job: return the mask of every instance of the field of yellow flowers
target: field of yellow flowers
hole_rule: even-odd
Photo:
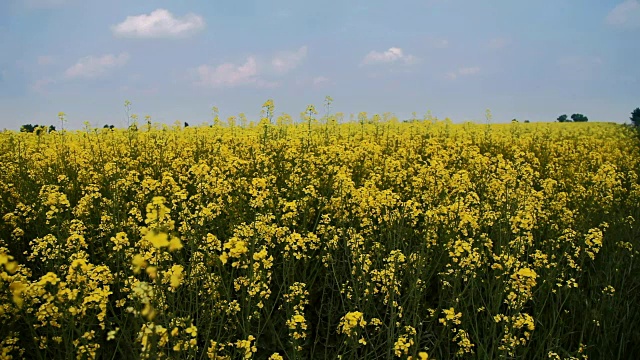
[[[640,240],[640,148],[636,135],[622,125],[598,123],[570,124],[458,124],[431,118],[409,123],[361,113],[360,122],[341,123],[331,116],[317,119],[311,107],[300,124],[285,115],[274,119],[270,107],[259,124],[219,124],[194,127],[139,125],[135,128],[26,133],[0,132],[0,359],[465,359],[631,359],[640,357]]]

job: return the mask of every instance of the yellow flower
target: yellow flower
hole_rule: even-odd
[[[159,248],[166,247],[170,245],[168,233],[151,231],[147,233],[146,238],[154,247]]]
[[[148,275],[149,275],[151,279],[155,279],[157,275],[157,267],[155,266],[150,266],[146,268],[146,271]]]
[[[363,319],[363,313],[358,311],[350,312],[346,314],[346,315],[342,317],[339,325],[338,332],[345,333],[343,334],[351,335],[353,329],[357,327],[362,327],[366,326],[367,322]]]
[[[15,272],[18,266],[18,263],[14,261],[10,261],[14,258],[13,257],[4,253],[0,253],[0,266],[4,265],[6,271],[12,274]]]
[[[186,333],[191,335],[192,337],[196,337],[197,335],[197,327],[193,325],[190,326],[190,327],[186,329]]]
[[[418,359],[421,360],[428,360],[429,358],[428,353],[426,352],[419,352],[418,355]],[[406,359],[409,360],[413,360],[415,359],[411,356],[410,356]]]
[[[173,251],[182,249],[183,247],[183,246],[179,238],[175,237],[171,237],[171,239],[169,242],[169,251]]]
[[[115,336],[119,330],[119,327],[116,327],[116,329],[109,331],[107,335],[107,340],[109,341],[115,339]]]
[[[23,303],[23,299],[22,296],[23,292],[27,289],[27,285],[23,283],[18,281],[19,282],[14,282],[10,284],[9,289],[11,290],[13,303],[14,302],[18,307],[22,307]]]
[[[462,313],[456,313],[454,308],[452,307],[449,309],[443,309],[443,313],[445,314],[445,318],[438,319],[440,320],[438,321],[444,325],[445,325],[450,321],[454,324],[459,324],[461,323],[460,318],[462,317]]]
[[[171,275],[170,278],[170,283],[171,287],[175,288],[179,287],[182,282],[183,278],[183,269],[184,269],[182,265],[173,265],[170,271]]]
[[[142,268],[147,266],[147,263],[143,256],[139,254],[136,254],[133,258],[132,262],[133,268],[133,270],[135,274],[139,274],[141,269]]]

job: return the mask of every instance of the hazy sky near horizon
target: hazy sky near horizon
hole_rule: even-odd
[[[628,122],[630,112],[640,104],[640,0],[546,0],[534,1],[410,0],[396,1],[362,0],[313,2],[285,0],[170,1],[166,0],[0,0],[0,128],[17,129],[22,123],[58,124],[57,115],[61,110],[67,114],[69,127],[80,128],[85,120],[96,126],[125,124],[124,100],[132,101],[131,112],[158,122],[186,121],[193,125],[212,120],[211,109],[215,104],[223,118],[243,112],[251,119],[256,119],[265,100],[274,99],[277,114],[285,112],[297,117],[311,103],[322,113],[324,96],[329,95],[334,99],[332,112],[381,114],[390,111],[402,119],[429,111],[439,118],[449,117],[455,122],[484,120],[485,109],[491,109],[496,123],[514,119],[551,122],[560,114],[584,113],[592,121]]]

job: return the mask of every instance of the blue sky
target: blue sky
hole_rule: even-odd
[[[387,111],[408,119],[414,111],[423,116],[429,109],[438,118],[450,117],[455,123],[469,120],[484,121],[484,110],[490,108],[497,123],[511,120],[551,121],[561,114],[583,113],[593,121],[628,122],[629,113],[640,104],[640,0],[548,0],[532,1],[413,0],[395,1],[363,0],[314,2],[285,0],[170,1],[166,0],[1,0],[0,5],[0,128],[17,129],[24,123],[57,124],[57,113],[63,111],[68,115],[68,127],[80,128],[85,121],[98,126],[105,124],[124,125],[124,100],[132,101],[132,112],[159,122],[186,121],[193,125],[211,121],[211,106],[217,106],[223,118],[243,112],[256,119],[265,100],[274,98],[277,114],[285,112],[297,117],[310,103],[321,109],[325,95],[334,97],[333,112],[379,114]]]

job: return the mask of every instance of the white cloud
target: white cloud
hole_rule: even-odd
[[[383,52],[379,52],[373,51],[369,52],[363,59],[362,64],[367,65],[372,64],[387,63],[391,63],[400,61],[406,64],[411,64],[416,63],[418,59],[412,55],[408,55],[404,53],[402,49],[397,47],[392,47],[387,50]]]
[[[636,0],[627,0],[617,5],[614,9],[612,9],[606,17],[605,20],[606,23],[612,26],[632,28],[636,27],[640,27],[640,1]]]
[[[68,78],[96,78],[105,74],[110,70],[116,68],[121,67],[127,63],[129,59],[129,55],[126,53],[122,53],[117,56],[110,54],[99,57],[89,56],[82,58],[74,65],[69,68],[65,71],[65,76]]]
[[[255,57],[251,56],[247,58],[244,64],[238,65],[231,63],[226,63],[213,67],[206,65],[202,65],[196,68],[195,72],[199,80],[197,84],[210,87],[230,87],[242,85],[253,84],[259,86],[268,86],[270,83],[266,82],[258,78],[258,66]],[[273,85],[276,83],[271,83]]]
[[[307,55],[307,46],[303,46],[295,51],[291,51],[281,52],[277,54],[272,58],[271,65],[274,71],[279,74],[284,74],[294,69],[300,65]]]
[[[165,9],[158,9],[148,14],[143,14],[136,16],[128,16],[122,23],[112,26],[112,32],[117,36],[133,38],[176,38],[189,36],[205,28],[205,21],[201,16],[190,13],[182,17],[175,17],[172,13]]]
[[[478,74],[480,72],[480,68],[476,66],[474,67],[469,67],[459,68],[458,70],[451,72],[447,73],[446,75],[449,79],[454,80],[462,76],[466,76]]]
[[[231,87],[243,85],[250,85],[263,88],[271,88],[279,86],[281,82],[267,79],[284,75],[296,68],[303,62],[307,55],[307,46],[302,46],[298,50],[292,51],[282,51],[277,53],[269,59],[268,57],[248,56],[245,62],[241,64],[228,62],[215,66],[201,65],[190,71],[193,77],[197,78],[196,83],[198,85],[217,88],[222,87]]]

